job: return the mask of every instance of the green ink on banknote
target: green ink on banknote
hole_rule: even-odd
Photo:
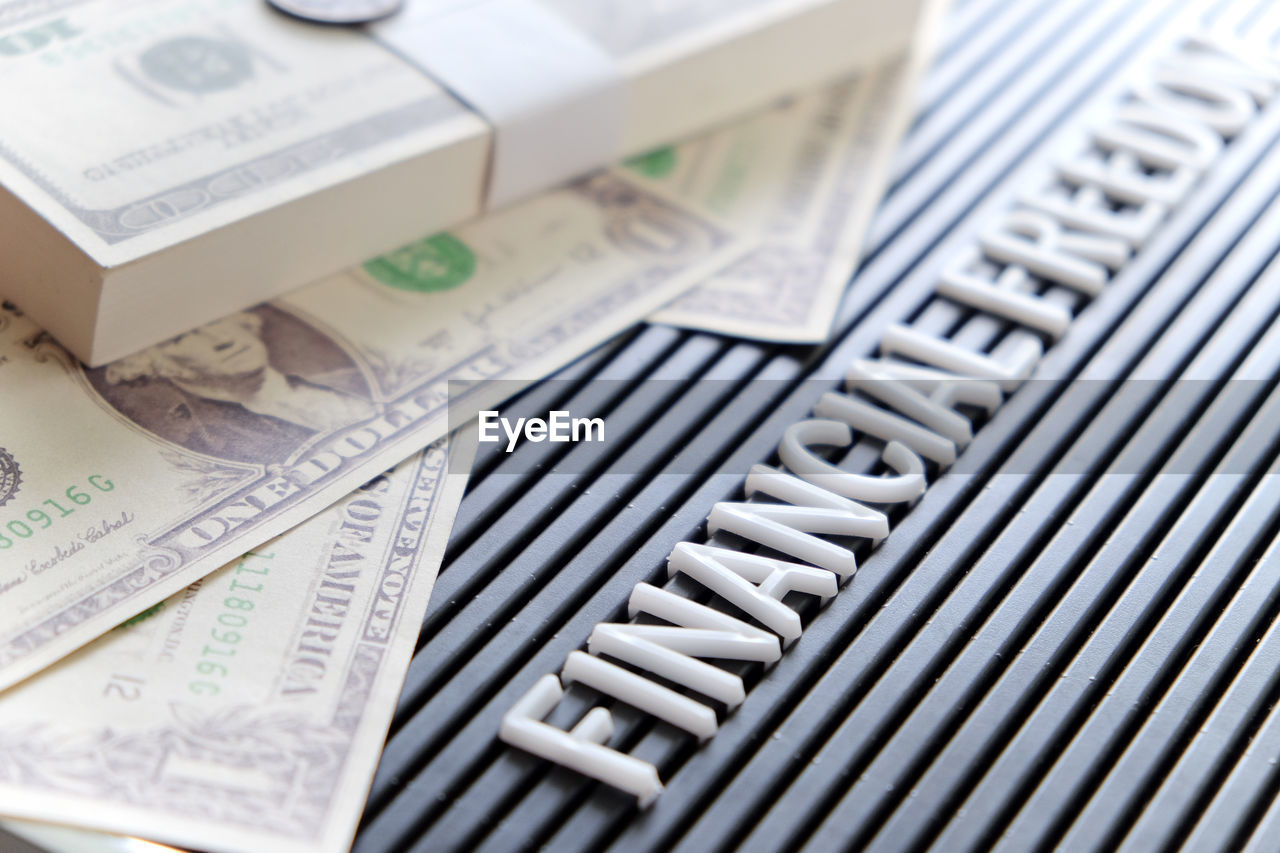
[[[665,146],[633,158],[627,161],[626,165],[634,171],[646,177],[657,179],[664,177],[672,172],[676,166],[677,158],[676,148],[670,146]]]
[[[425,293],[451,289],[467,281],[475,272],[476,262],[474,254],[466,244],[448,233],[441,233],[405,246],[364,264],[364,270],[379,282],[402,290]]]
[[[122,630],[139,624],[159,614],[164,608],[164,602],[163,601],[127,620],[122,623],[113,630]]]
[[[5,522],[0,519],[0,549],[9,549],[19,540],[28,539],[53,526],[56,522],[73,514],[76,506],[89,505],[93,500],[93,492],[106,493],[115,490],[114,482],[97,473],[86,478],[93,490],[87,490],[78,484],[67,487],[61,497],[44,499],[40,505],[49,507],[50,511],[38,508],[28,509],[23,517]],[[87,541],[94,541],[122,524],[107,523],[108,527],[96,536],[91,528],[85,537]],[[131,517],[123,523],[129,523]]]
[[[724,156],[724,162],[704,202],[719,215],[732,215],[733,205],[742,195],[749,184],[753,159],[757,156],[756,147],[753,140],[736,140]]]
[[[234,575],[226,589],[227,595],[222,599],[220,611],[207,635],[194,669],[199,677],[187,683],[189,691],[198,696],[218,696],[222,691],[221,682],[232,675],[232,662],[252,620],[251,613],[257,609],[258,595],[263,593],[266,581],[246,580]],[[270,560],[275,554],[259,554],[249,551],[236,565],[234,574],[270,575],[269,568],[248,565],[250,560]]]

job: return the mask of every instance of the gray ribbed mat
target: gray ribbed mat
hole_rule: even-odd
[[[1062,379],[1027,383],[976,433],[964,475],[940,477],[916,507],[893,515],[893,532],[826,609],[804,611],[805,635],[773,668],[738,664],[749,694],[707,744],[616,702],[617,746],[658,765],[667,791],[647,812],[615,791],[499,743],[499,718],[543,673],[554,673],[598,621],[623,618],[630,587],[643,579],[703,602],[711,596],[687,579],[666,580],[664,558],[678,540],[697,537],[714,501],[740,498],[741,474],[752,461],[768,462],[785,426],[806,416],[826,382],[854,357],[872,354],[887,324],[905,321],[984,349],[1009,330],[931,296],[937,271],[1012,202],[1025,179],[1197,20],[1257,28],[1267,4],[1072,0],[967,0],[950,10],[944,47],[922,89],[921,113],[898,155],[894,184],[872,227],[869,255],[851,284],[831,344],[813,350],[769,346],[649,327],[588,356],[504,411],[527,415],[556,408],[604,414],[615,439],[602,446],[526,445],[513,454],[481,452],[355,849],[360,850],[673,850],[767,849],[988,850],[1239,849],[1279,850],[1280,640],[1274,625],[1280,608],[1280,478],[1263,475],[1280,452],[1280,280],[1259,278],[1280,243],[1280,100],[1229,146],[1194,192],[1041,361],[1041,374]],[[551,720],[570,724],[602,697],[575,685]],[[679,450],[701,461],[698,473],[660,476]],[[663,377],[663,394],[630,394],[627,382]],[[841,464],[864,470],[875,455],[855,445]]]
[[[1267,4],[1072,0],[968,0],[951,8],[944,46],[922,88],[921,113],[898,155],[893,186],[872,227],[869,254],[850,286],[831,344],[811,349],[776,347],[651,327],[590,355],[505,408],[508,415],[567,409],[605,415],[613,437],[607,445],[526,445],[510,456],[485,448],[477,464],[356,846],[356,850],[673,850],[767,849],[1112,850],[1279,848],[1280,637],[1274,627],[1280,608],[1280,478],[1264,475],[1280,453],[1280,279],[1259,277],[1280,247],[1280,100],[1230,144],[1195,191],[1047,353],[1038,380],[1014,393],[965,450],[966,474],[937,478],[919,505],[892,515],[893,533],[876,551],[859,551],[860,572],[825,609],[804,611],[805,635],[772,667],[738,664],[749,694],[707,743],[613,702],[617,746],[658,766],[667,791],[645,812],[624,795],[499,743],[499,718],[543,673],[554,673],[599,620],[623,619],[630,587],[643,579],[705,603],[711,596],[687,579],[666,580],[664,558],[677,541],[696,538],[714,501],[740,499],[741,475],[752,461],[768,462],[785,426],[806,416],[818,396],[851,358],[872,354],[887,324],[906,321],[983,350],[1009,329],[932,297],[937,270],[1009,206],[1028,176],[1197,21],[1259,27]],[[575,685],[550,720],[569,725],[602,697]],[[661,476],[679,451],[700,461],[698,473]],[[866,470],[876,455],[855,445],[840,464]],[[649,378],[669,379],[660,395],[627,390]]]

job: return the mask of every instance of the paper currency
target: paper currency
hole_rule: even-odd
[[[17,303],[81,359],[96,366],[319,278],[403,242],[475,217],[489,192],[512,199],[737,117],[781,97],[891,56],[907,44],[921,0],[888,4],[865,0],[699,0],[687,4],[659,0],[420,0],[369,27],[316,26],[276,12],[260,0],[0,0],[0,217],[0,295]],[[534,10],[598,46],[605,85],[591,109],[555,111],[576,98],[581,74],[559,74],[567,55],[560,41],[517,30],[506,43],[492,36],[517,9]],[[511,109],[490,120],[507,124],[494,128],[431,79],[445,50],[411,51],[423,33],[444,39],[465,76],[510,97]],[[462,78],[443,76],[466,99]],[[445,19],[461,28],[445,36]]]
[[[8,853],[174,853],[176,848],[128,836],[122,836],[49,824],[12,820],[0,820],[0,849]]]
[[[859,258],[868,221],[886,187],[890,156],[907,125],[920,58],[904,56],[852,81],[841,83],[711,135],[634,160],[632,166],[647,181],[698,207],[716,214],[759,242],[756,247],[650,318],[654,322],[772,341],[806,343],[823,341],[829,333],[835,310]]]
[[[469,457],[449,465],[448,439],[440,440],[314,518],[213,573],[42,673],[0,696],[0,815],[123,833],[207,851],[341,851],[349,846],[371,782],[466,479],[464,474],[475,446],[469,434],[451,451]]]
[[[451,232],[436,235],[255,309],[238,313],[108,366],[87,370],[13,309],[0,312],[0,514],[0,687],[8,687],[345,495],[365,480],[447,432],[449,380],[536,380],[648,314],[739,251],[724,228],[607,172]],[[495,405],[482,384],[470,400],[452,400],[454,411]]]
[[[0,36],[5,62],[0,69],[0,108],[16,119],[0,130],[0,164],[7,189],[41,198],[40,212],[76,239],[93,235],[92,245],[121,247],[101,260],[115,264],[137,256],[126,248],[168,233],[167,244],[278,204],[287,193],[391,164],[406,151],[389,150],[398,141],[411,147],[458,143],[484,127],[438,85],[353,29],[309,26],[267,8],[260,0],[119,0],[110,4],[77,0],[0,0]]]
[[[71,0],[0,0],[0,39],[6,63],[0,68],[0,108],[15,118],[0,131],[0,174],[13,192],[32,196],[44,217],[100,254],[103,262],[116,265],[140,256],[124,246],[164,247],[269,208],[288,198],[389,166],[416,152],[478,140],[477,155],[484,158],[484,124],[425,74],[387,50],[369,30],[309,26],[270,11],[261,0],[120,0],[111,4]],[[786,0],[702,0],[698,2],[555,0],[549,7],[641,76],[673,60],[711,50],[737,32],[769,31],[769,23],[809,11]],[[694,99],[685,91],[636,99],[637,114],[627,132],[643,139],[659,134],[665,112]],[[364,7],[368,3],[331,0],[289,0],[290,7]],[[426,15],[442,15],[475,3],[414,3]],[[478,185],[459,192],[474,204],[461,212],[474,215]],[[716,75],[720,86],[738,86],[732,78]],[[433,199],[418,197],[418,217]],[[780,78],[794,71],[785,67],[771,73]]]

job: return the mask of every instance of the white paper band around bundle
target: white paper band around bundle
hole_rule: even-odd
[[[404,11],[371,26],[373,36],[453,93],[490,124],[494,133],[486,193],[486,206],[495,207],[611,163],[620,155],[625,109],[625,79],[610,55],[562,18],[531,0],[459,0],[408,4]]]

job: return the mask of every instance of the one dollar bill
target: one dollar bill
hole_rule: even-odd
[[[632,168],[646,180],[702,210],[714,213],[756,241],[756,246],[649,318],[654,322],[770,341],[802,343],[821,342],[829,335],[835,311],[859,259],[867,226],[888,182],[889,160],[911,116],[911,96],[921,63],[919,54],[898,58],[854,80],[845,81],[689,143],[660,150],[631,162]]]
[[[449,416],[499,402],[485,399],[487,378],[532,382],[634,323],[699,280],[738,250],[726,228],[614,173],[602,173],[448,233],[438,234],[261,306],[235,314],[105,367],[87,370],[13,308],[0,309],[0,589],[0,689],[7,688],[254,547],[302,521],[447,431]],[[449,400],[452,380],[475,382],[472,397]]]
[[[438,441],[304,524],[227,565],[0,697],[0,815],[126,834],[208,851],[341,851],[349,846],[372,779],[465,482],[474,447],[469,437]]]

